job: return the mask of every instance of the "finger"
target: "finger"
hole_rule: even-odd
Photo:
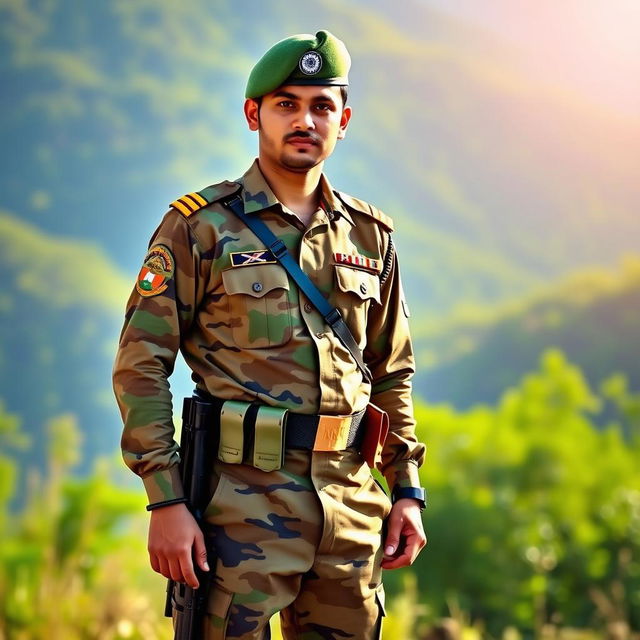
[[[205,543],[203,534],[199,531],[196,535],[194,543],[194,554],[199,567],[205,571],[209,571],[209,566],[207,560],[207,551]]]
[[[388,558],[384,558],[380,566],[384,569],[394,569],[409,566],[411,563],[411,557],[408,551],[404,550],[399,556],[395,557]]]
[[[413,526],[409,523],[407,523],[403,530],[401,536],[404,542],[404,546],[403,551],[408,551],[413,561],[425,544],[425,538],[424,533]]]
[[[182,574],[184,575],[186,583],[193,588],[196,589],[199,587],[199,582],[196,575],[194,571],[193,564],[191,556],[191,551],[180,555],[179,560]]]
[[[427,544],[427,539],[425,535],[418,535],[415,544],[415,555],[413,556],[412,563],[413,563],[420,552]]]
[[[384,550],[385,556],[391,556],[395,553],[399,546],[402,527],[402,517],[396,516],[392,513],[389,517],[386,538],[384,544]]]
[[[155,554],[150,553],[150,562],[152,569],[156,572],[161,573],[160,568],[160,566],[158,558]]]
[[[170,575],[172,579],[178,582],[185,582],[178,557],[173,557],[168,560]]]
[[[417,536],[415,539],[407,543],[406,551],[409,556],[410,560],[410,564],[413,564],[419,553],[422,548],[421,540]]]
[[[158,556],[159,573],[170,580],[171,576],[169,566],[167,560],[162,556]]]

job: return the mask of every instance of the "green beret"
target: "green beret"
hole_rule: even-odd
[[[299,34],[279,41],[266,52],[253,68],[248,79],[245,95],[246,98],[257,98],[273,91],[280,86],[287,84],[300,85],[329,85],[344,86],[348,85],[348,73],[351,62],[350,56],[343,42],[326,30],[321,30],[314,36],[307,34]]]

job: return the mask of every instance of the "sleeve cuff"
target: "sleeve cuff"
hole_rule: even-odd
[[[388,485],[392,490],[397,487],[420,487],[421,485],[418,468],[418,463],[412,459],[408,459],[399,461],[387,469],[384,474],[387,481]]]
[[[151,504],[185,498],[178,464],[167,469],[153,472],[143,477],[142,479],[150,505]]]

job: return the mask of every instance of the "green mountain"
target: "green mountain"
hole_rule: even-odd
[[[459,408],[467,408],[478,403],[494,403],[503,393],[536,365],[542,352],[549,346],[557,347],[582,369],[591,385],[597,386],[614,371],[625,372],[632,389],[640,387],[640,344],[637,337],[640,324],[640,256],[628,255],[614,272],[595,268],[580,270],[556,283],[544,286],[522,300],[491,308],[468,308],[442,321],[433,323],[415,335],[418,369],[415,386],[416,392],[429,402],[448,402]]]
[[[68,240],[43,233],[31,225],[0,210],[0,263],[3,275],[3,286],[0,295],[0,333],[3,337],[0,352],[0,385],[7,412],[19,414],[34,443],[27,457],[38,468],[46,462],[43,445],[46,422],[55,416],[73,414],[84,429],[82,450],[78,452],[81,470],[89,470],[96,452],[111,452],[119,444],[117,427],[120,420],[110,386],[110,372],[114,357],[119,325],[124,315],[124,305],[131,287],[98,245]]]
[[[1,205],[48,231],[99,243],[118,264],[133,269],[138,264],[151,232],[173,198],[219,180],[239,176],[255,154],[256,140],[244,123],[241,109],[244,84],[251,65],[270,44],[290,33],[328,28],[347,41],[353,57],[350,96],[355,115],[347,138],[326,166],[334,186],[375,203],[396,219],[409,299],[416,314],[427,321],[464,303],[498,302],[519,296],[546,279],[592,263],[611,265],[624,252],[633,249],[640,223],[635,213],[639,199],[635,152],[640,138],[638,121],[595,105],[568,88],[560,74],[531,72],[517,47],[458,18],[449,17],[417,0],[402,3],[310,0],[304,3],[204,0],[70,4],[54,0],[36,8],[25,3],[0,4],[0,74],[5,94],[0,134],[9,161],[0,175]]]

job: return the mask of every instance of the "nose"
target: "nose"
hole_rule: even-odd
[[[310,110],[301,110],[293,124],[293,127],[298,130],[301,129],[315,129],[315,124],[313,120],[312,114]]]

